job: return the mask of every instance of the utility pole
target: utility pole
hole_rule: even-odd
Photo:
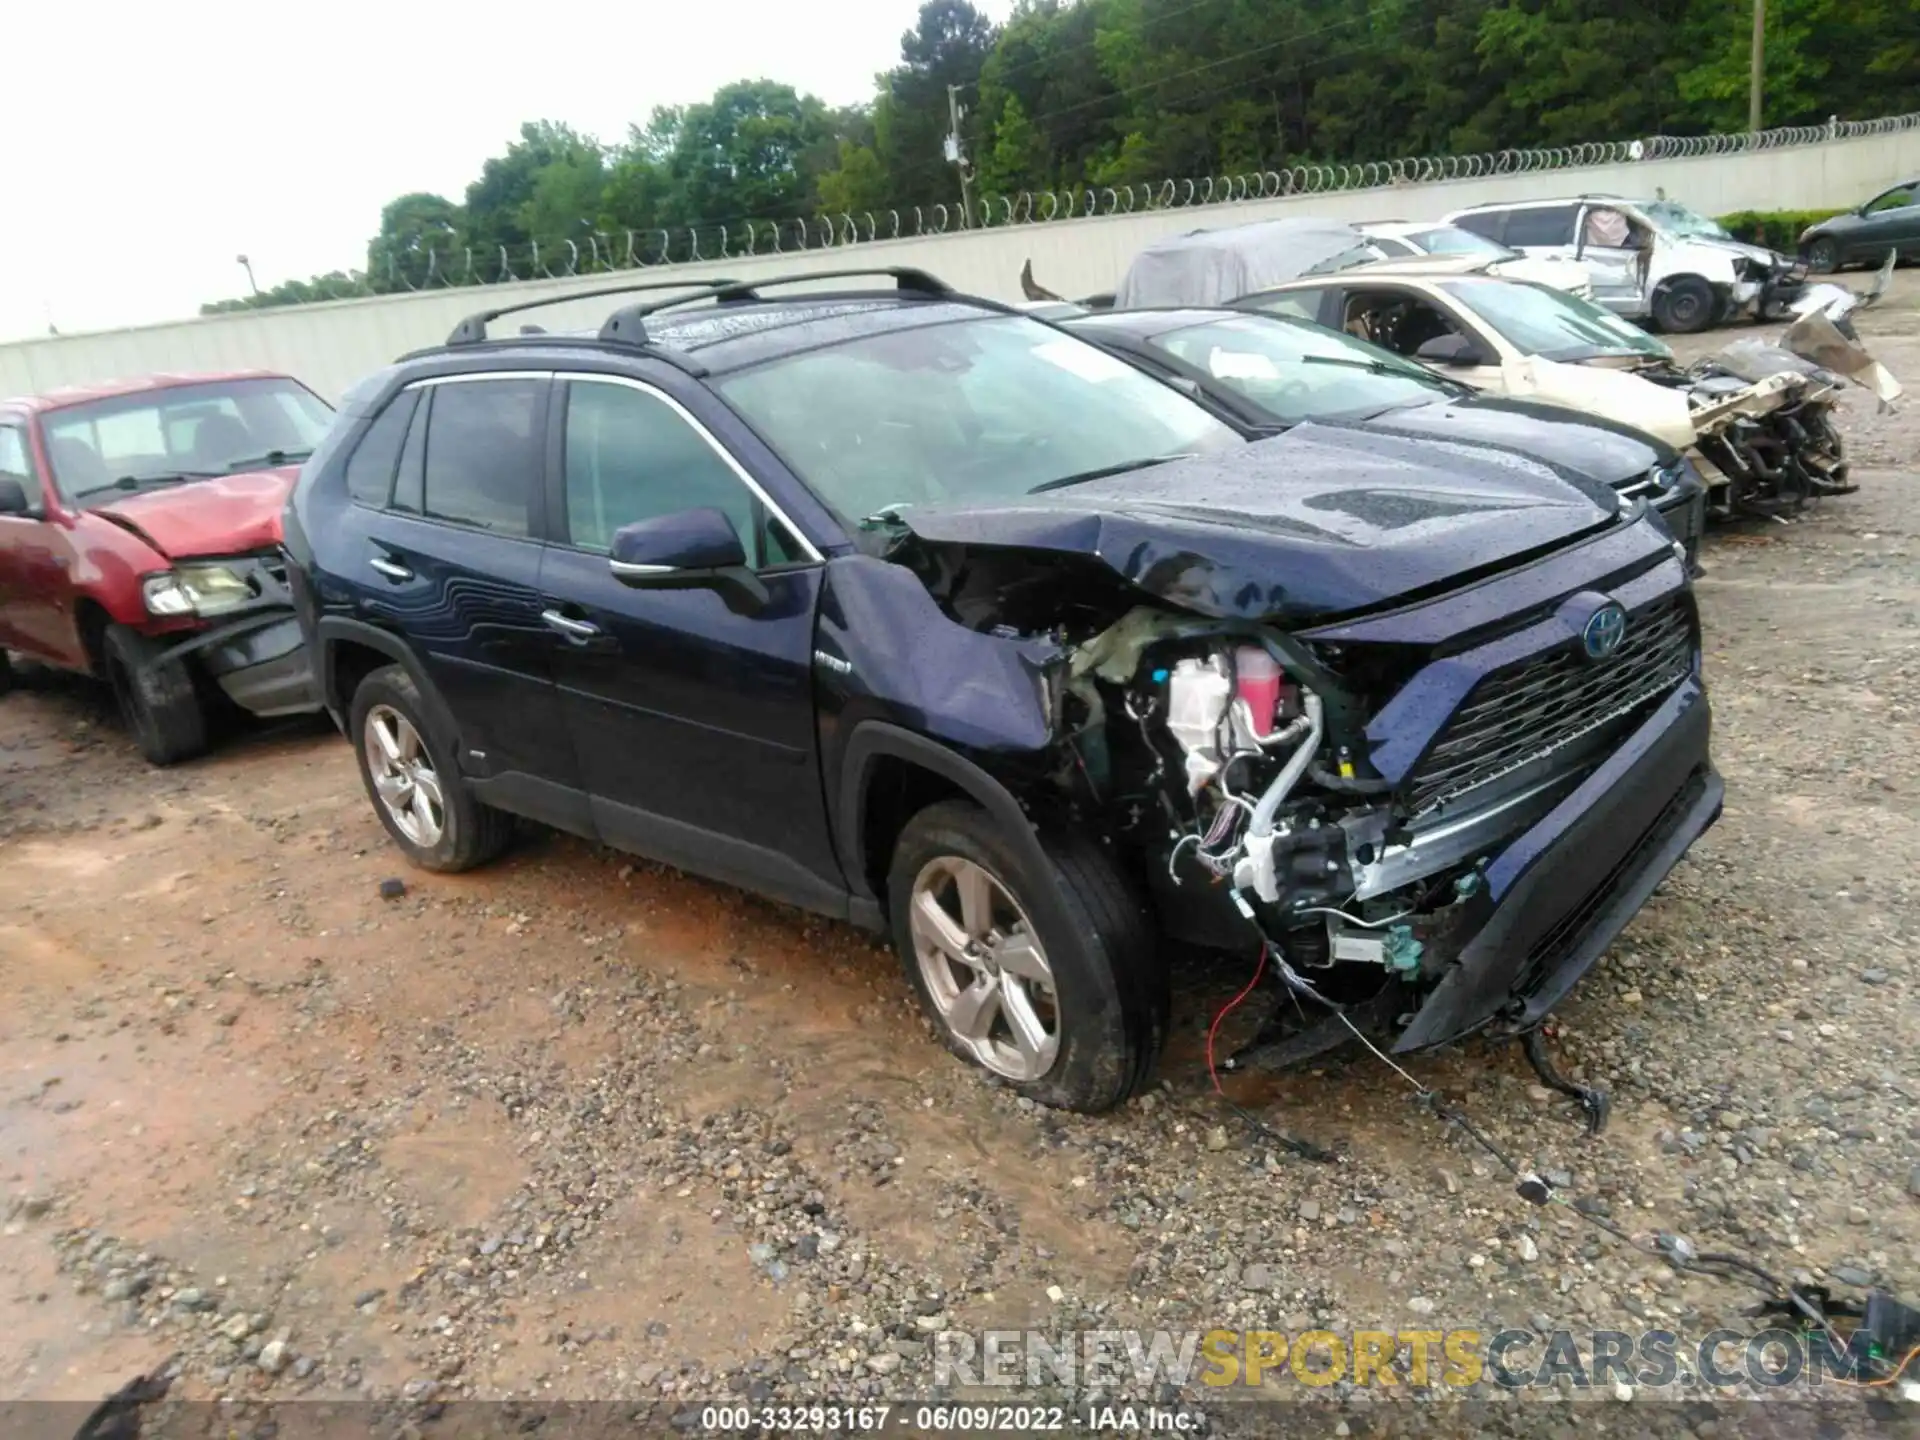
[[[1764,67],[1765,0],[1753,0],[1753,10],[1750,71],[1749,130],[1757,133],[1762,127],[1762,108]]]
[[[960,119],[965,112],[958,99],[960,86],[948,85],[947,90],[949,104],[950,130],[944,145],[946,157],[957,169],[961,188],[963,228],[969,228],[971,223],[970,170],[961,145]]]

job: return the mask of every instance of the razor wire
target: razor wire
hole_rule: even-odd
[[[1674,159],[1707,158],[1795,148],[1920,129],[1920,112],[1880,118],[1730,134],[1649,137],[1449,156],[1421,156],[1378,161],[1309,163],[1274,169],[1102,186],[1088,185],[981,195],[965,207],[940,203],[873,210],[831,212],[783,220],[749,219],[664,228],[593,230],[583,224],[579,238],[535,239],[522,246],[421,246],[388,256],[383,279],[391,292],[526,282],[674,265],[852,248],[875,243],[1144,212],[1207,207]]]

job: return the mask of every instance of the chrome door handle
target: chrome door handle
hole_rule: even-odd
[[[389,560],[376,557],[368,561],[373,569],[390,579],[398,581],[413,579],[413,572],[405,566]]]
[[[548,626],[572,639],[589,639],[601,634],[600,628],[590,623],[573,619],[562,614],[556,610],[550,609],[542,612],[541,618]]]

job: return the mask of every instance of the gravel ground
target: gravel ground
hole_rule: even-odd
[[[1467,1046],[1410,1067],[1519,1163],[1544,1173],[1580,1205],[1527,1206],[1492,1157],[1412,1100],[1408,1084],[1362,1052],[1299,1074],[1229,1076],[1226,1090],[1249,1115],[1336,1151],[1332,1164],[1295,1158],[1213,1096],[1200,1058],[1207,1024],[1244,974],[1188,973],[1159,1087],[1115,1115],[1091,1120],[1033,1109],[950,1062],[923,1026],[894,961],[858,933],[564,838],[530,838],[499,866],[464,878],[402,873],[367,805],[345,744],[320,724],[245,731],[207,760],[163,774],[145,769],[87,687],[39,674],[0,705],[0,973],[16,1000],[0,1018],[0,1138],[8,1199],[0,1267],[0,1397],[95,1400],[140,1371],[171,1366],[175,1398],[228,1400],[223,1426],[281,1398],[364,1400],[392,1427],[458,1427],[463,1399],[628,1402],[661,1427],[699,1429],[701,1402],[905,1401],[933,1395],[932,1336],[951,1329],[1673,1329],[1754,1328],[1746,1290],[1668,1269],[1586,1223],[1595,1214],[1637,1235],[1665,1228],[1840,1289],[1878,1283],[1920,1295],[1920,1009],[1920,532],[1913,521],[1920,423],[1853,396],[1846,427],[1863,489],[1792,524],[1726,530],[1709,541],[1702,592],[1727,813],[1565,1007],[1555,1048],[1569,1071],[1613,1087],[1613,1125],[1595,1142],[1513,1051]],[[1475,1390],[1426,1387],[1417,1400],[1283,1379],[1272,1392],[1315,1408],[1253,1411],[1212,1391],[1027,1391],[1082,1403],[1112,1395],[1205,1407],[1216,1430],[1310,1418],[1314,1433],[1755,1434],[1759,1424],[1624,1384],[1574,1394],[1632,1405],[1578,1408]],[[1920,285],[1905,275],[1895,303],[1860,328],[1893,371],[1920,380]],[[1852,1396],[1822,1408],[1823,1434],[1897,1425]]]

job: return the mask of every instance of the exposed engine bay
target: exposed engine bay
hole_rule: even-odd
[[[1487,863],[1501,848],[1570,791],[1606,738],[1598,727],[1572,739],[1543,770],[1533,750],[1500,757],[1473,752],[1464,810],[1445,781],[1394,786],[1370,765],[1366,722],[1417,662],[1350,655],[1267,624],[1184,613],[1143,604],[1098,570],[1006,551],[907,544],[893,558],[908,558],[944,611],[969,628],[1010,640],[1051,642],[1045,671],[1052,730],[1051,767],[1027,792],[1030,807],[1053,810],[1074,827],[1109,834],[1133,855],[1169,936],[1211,950],[1260,955],[1295,996],[1242,1054],[1263,1064],[1288,1065],[1343,1042],[1351,1034],[1337,1009],[1378,1033],[1399,1033],[1487,917]],[[1685,667],[1678,658],[1658,682],[1675,683]]]

